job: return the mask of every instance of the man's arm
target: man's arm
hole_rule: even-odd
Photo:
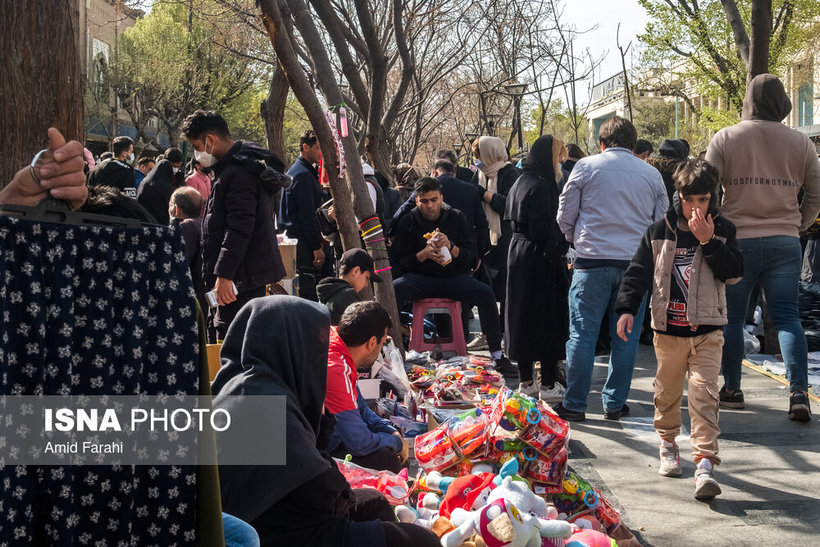
[[[394,214],[392,218],[391,227],[387,235],[390,237],[395,235],[395,230],[399,222],[404,216],[412,211],[415,207],[415,200],[416,194],[414,190],[410,195],[406,201],[402,204]]]
[[[654,259],[651,244],[650,227],[645,233],[638,248],[625,273],[621,283],[615,309],[617,314],[627,314],[636,315],[644,295],[651,287],[654,274]]]
[[[727,221],[725,222],[727,231],[725,243],[718,239],[714,238],[706,244],[701,246],[704,258],[716,277],[725,283],[730,284],[735,284],[743,277],[744,271],[743,259],[738,247],[736,235],[736,227]]]
[[[568,242],[573,243],[574,237],[575,225],[579,215],[581,196],[581,188],[580,186],[583,170],[580,165],[576,165],[571,174],[569,179],[565,185],[559,199],[559,205],[557,219],[560,229]]]
[[[251,175],[243,171],[236,171],[229,183],[230,189],[226,192],[225,213],[225,230],[221,249],[214,268],[214,275],[229,280],[234,280],[239,266],[244,258],[255,227],[255,219],[259,188],[259,182]]]
[[[381,433],[390,435],[394,435],[397,431],[390,421],[380,417],[369,408],[359,389],[357,388],[357,404],[363,420],[367,425],[370,431],[376,433]]]
[[[655,191],[655,206],[653,212],[652,221],[655,222],[663,218],[669,207],[669,198],[662,177],[656,169],[653,175],[656,180],[654,181]]]

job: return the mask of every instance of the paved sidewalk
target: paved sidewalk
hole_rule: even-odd
[[[716,477],[724,493],[709,504],[693,498],[695,465],[692,461],[688,437],[688,415],[684,412],[684,432],[679,439],[683,478],[666,478],[658,475],[658,439],[652,426],[652,382],[656,365],[653,348],[640,345],[629,402],[632,415],[617,422],[603,420],[600,393],[608,369],[603,358],[597,358],[586,421],[572,424],[570,466],[604,492],[622,512],[625,522],[647,546],[683,546],[820,545],[820,405],[813,402],[813,419],[810,424],[790,422],[787,417],[788,391],[781,383],[743,367],[743,385],[747,407],[743,410],[720,410],[720,454],[724,463],[716,468]]]

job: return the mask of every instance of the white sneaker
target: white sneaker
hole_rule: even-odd
[[[518,392],[523,395],[534,398],[538,398],[539,394],[539,386],[534,381],[528,382],[530,383],[520,382]]]
[[[675,443],[671,443],[663,439],[660,448],[660,462],[659,473],[661,476],[672,477],[680,477],[682,473],[680,463],[679,448]]]
[[[540,389],[540,399],[548,403],[553,403],[562,401],[564,398],[565,391],[563,387],[560,383],[556,382],[552,388],[550,388],[543,386]]]
[[[488,350],[489,348],[486,336],[482,333],[479,333],[466,346],[468,350],[473,351],[477,351]]]
[[[722,493],[721,489],[714,477],[713,472],[713,467],[711,461],[707,460],[701,460],[695,474],[695,482],[696,486],[694,496],[697,500],[710,500]]]

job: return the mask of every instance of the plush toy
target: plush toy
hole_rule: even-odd
[[[618,547],[617,542],[604,533],[587,529],[573,534],[565,543],[565,547]]]
[[[500,498],[492,501],[480,510],[467,513],[469,517],[454,530],[441,538],[441,542],[444,547],[458,547],[472,535],[477,533],[488,547],[541,547],[543,537],[554,537],[569,538],[573,527],[565,521],[548,521],[518,510],[514,504],[506,499]],[[504,479],[505,483],[513,480],[509,477]]]
[[[507,476],[502,479],[501,483],[497,488],[493,490],[488,499],[488,503],[500,499],[505,499],[509,501],[521,511],[525,512],[544,519],[549,517],[548,506],[545,500],[532,492],[527,482],[522,480],[516,480],[511,476]],[[557,510],[554,515],[557,516]]]
[[[476,475],[467,475],[455,479],[449,486],[446,493],[439,506],[439,515],[450,519],[453,509],[460,508],[469,511],[480,508],[487,504],[490,493],[495,486],[494,482],[495,476],[489,472]]]

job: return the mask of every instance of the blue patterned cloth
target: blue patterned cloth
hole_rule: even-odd
[[[130,229],[92,226],[77,227],[33,222],[0,215],[0,395],[149,395],[198,394],[199,353],[195,298],[182,239],[174,229],[165,227]],[[171,546],[196,544],[196,475],[194,466],[6,466],[0,466],[0,546],[17,545]],[[14,442],[0,435],[0,447]]]

